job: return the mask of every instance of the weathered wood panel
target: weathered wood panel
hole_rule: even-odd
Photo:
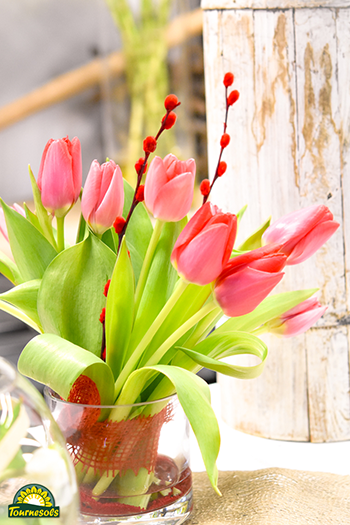
[[[223,114],[221,82],[225,71],[232,70],[235,75],[235,87],[241,91],[240,100],[230,115],[229,130],[233,143],[224,154],[232,175],[221,178],[212,199],[225,209],[236,211],[245,204],[249,204],[241,229],[242,236],[249,234],[272,213],[273,218],[314,203],[327,203],[341,225],[336,235],[312,258],[301,265],[287,269],[287,275],[278,291],[296,288],[320,287],[320,301],[328,305],[327,313],[316,328],[293,340],[278,340],[271,338],[269,342],[270,355],[263,376],[247,383],[220,377],[224,398],[224,416],[229,423],[246,431],[275,438],[319,441],[350,439],[349,339],[347,326],[338,327],[348,317],[349,299],[345,280],[349,267],[349,214],[350,189],[349,184],[349,66],[345,63],[350,54],[350,9],[299,9],[275,10],[225,9],[226,3],[221,1],[222,11],[204,11],[204,29],[210,174],[214,173]]]
[[[202,8],[207,10],[214,9],[278,9],[301,8],[314,8],[323,7],[344,8],[348,8],[349,4],[348,0],[202,0],[201,4]]]

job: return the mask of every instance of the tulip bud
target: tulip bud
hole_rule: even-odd
[[[82,179],[81,149],[79,140],[76,136],[70,141],[67,136],[66,138],[56,140],[50,139],[46,145],[43,153],[39,170],[37,184],[41,193],[41,198],[43,206],[51,213],[57,217],[64,217],[69,210],[77,200],[81,191]]]
[[[333,220],[333,216],[329,209],[323,205],[314,205],[284,216],[269,227],[264,233],[262,237],[264,244],[277,243],[282,244],[281,251],[288,256],[287,265],[293,265],[303,262],[315,253],[333,234],[338,228],[340,224]]]
[[[266,323],[266,327],[269,332],[280,336],[289,337],[295,336],[305,332],[319,320],[327,309],[327,306],[322,306],[318,301],[316,297],[311,297],[290,310],[281,315],[280,317],[273,319]]]
[[[214,295],[217,302],[227,316],[234,317],[247,314],[254,310],[260,303],[272,290],[277,285],[284,275],[281,271],[285,265],[287,257],[283,254],[279,253],[280,245],[275,245],[267,247],[259,248],[233,258],[229,261],[216,281],[214,291]]]
[[[196,165],[194,160],[180,161],[173,155],[169,154],[163,159],[157,156],[153,160],[150,165],[145,184],[144,196],[146,206],[156,218],[162,221],[177,222],[186,216],[190,209],[192,202]]]
[[[101,235],[112,226],[116,217],[122,214],[124,202],[124,193],[122,173],[119,167],[111,160],[101,165],[95,159],[91,165],[87,179],[84,187],[81,205],[82,213],[86,221],[95,233]]]
[[[237,228],[237,219],[235,215],[228,213],[224,213],[215,206],[208,202],[201,207],[191,219],[180,234],[175,244],[171,257],[171,261],[179,273],[185,280],[195,284],[204,285],[208,284],[216,279],[222,271],[230,257],[235,239]]]

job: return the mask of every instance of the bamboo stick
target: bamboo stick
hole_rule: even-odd
[[[83,66],[59,76],[44,85],[0,108],[0,130],[10,126],[19,121],[50,106],[63,101],[78,94],[83,91],[101,83],[106,75],[117,76],[125,70],[125,59],[122,51],[110,53],[105,59],[96,59]],[[201,33],[202,29],[202,11],[200,8],[177,17],[168,25],[166,32],[166,40],[168,47],[175,47],[190,38]]]

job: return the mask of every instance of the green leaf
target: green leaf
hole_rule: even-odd
[[[115,379],[117,378],[123,365],[124,359],[130,338],[133,323],[134,309],[134,277],[132,265],[128,253],[125,238],[123,238],[117,261],[112,276],[107,297],[105,322],[106,342],[106,361],[112,369]]]
[[[218,476],[216,461],[220,446],[220,434],[218,425],[215,414],[210,403],[210,391],[208,386],[202,379],[188,371],[178,367],[163,365],[154,365],[156,366],[142,368],[134,371],[126,382],[120,397],[116,405],[124,405],[134,401],[145,384],[149,382],[153,375],[157,372],[168,378],[173,385],[176,391],[181,405],[190,423],[198,442],[209,479],[216,492],[220,494],[217,484]]]
[[[56,241],[53,234],[51,218],[47,211],[44,207],[41,200],[41,193],[38,187],[30,166],[28,166],[29,170],[29,174],[31,182],[36,214],[40,227],[40,229],[45,237],[56,250],[57,246]]]
[[[229,376],[244,379],[251,379],[259,376],[263,371],[268,352],[265,343],[255,336],[242,332],[231,332],[218,334],[214,333],[195,346],[193,350],[183,347],[180,348],[186,355],[199,365]],[[221,359],[230,356],[243,355],[248,354],[255,355],[261,359],[261,363],[257,365],[247,367],[245,366],[233,365],[221,362],[217,358]],[[181,366],[181,360],[178,365]]]
[[[18,370],[23,374],[35,380],[48,386],[66,400],[74,383],[80,375],[85,375],[94,381],[99,391],[101,399],[101,404],[107,405],[113,404],[114,398],[114,384],[113,375],[109,366],[92,353],[57,336],[52,334],[42,334],[34,338],[26,345],[21,354],[18,363]]]
[[[38,332],[42,331],[36,323],[22,311],[10,304],[5,301],[0,300],[0,310],[1,310],[8,313],[12,316],[20,320],[28,325]]]
[[[262,236],[265,231],[270,225],[271,217],[269,217],[260,227],[260,228],[253,233],[239,248],[240,251],[248,251],[259,248],[262,246]]]
[[[37,300],[38,292],[41,281],[40,279],[35,279],[37,280],[28,281],[15,287],[4,293],[0,294],[0,298],[13,305],[20,309],[40,327],[40,320],[37,311]]]
[[[4,275],[10,282],[16,285],[23,282],[23,280],[19,272],[17,265],[8,257],[4,253],[0,251],[0,273]]]
[[[182,223],[167,223],[164,226],[157,245],[149,272],[136,318],[130,343],[130,350],[128,354],[136,347],[167,301],[173,291],[178,275],[171,263],[170,258],[173,247],[182,227]]]
[[[47,269],[43,277],[38,296],[38,313],[44,332],[56,334],[67,340],[100,356],[102,339],[102,325],[98,319],[105,304],[105,298],[103,294],[104,286],[112,274],[116,258],[115,254],[99,239],[91,233],[84,241],[65,250],[58,255]]]
[[[29,209],[26,203],[24,203],[24,208],[27,220],[29,220],[33,226],[35,226],[43,235],[43,232],[38,219],[36,215]]]
[[[129,248],[135,276],[135,284],[137,284],[141,268],[153,230],[152,224],[147,211],[143,203],[139,203],[136,207],[132,215],[125,234],[127,243]],[[128,182],[124,179],[124,200],[123,217],[126,218],[131,206],[134,194],[134,190]],[[118,236],[112,228],[112,231],[116,247],[118,247]],[[140,260],[142,261],[140,266]]]
[[[52,246],[42,234],[25,218],[20,214],[8,206],[1,200],[1,204],[4,211],[8,233],[9,241],[12,253],[20,273],[24,281],[43,278],[42,277],[47,267],[57,254],[56,250]]]
[[[236,215],[237,217],[237,225],[238,227],[243,217],[245,212],[246,212],[248,205],[245,205],[238,211]]]
[[[219,333],[238,330],[248,332],[257,328],[272,319],[279,316],[310,297],[318,290],[316,289],[309,289],[305,290],[286,292],[270,296],[260,303],[253,312],[242,316],[231,318],[229,319],[218,328],[215,333]]]

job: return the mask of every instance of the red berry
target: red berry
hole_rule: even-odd
[[[174,112],[170,112],[162,118],[162,123],[163,125],[165,121],[164,129],[168,129],[172,128],[176,121],[177,117],[177,116]]]
[[[223,82],[225,87],[228,87],[232,85],[234,80],[234,75],[230,72],[229,72],[225,74]]]
[[[114,228],[116,233],[119,234],[122,232],[125,225],[126,221],[123,217],[117,217],[114,222],[113,225]]]
[[[165,108],[167,111],[171,111],[177,107],[180,103],[178,100],[177,96],[173,94],[169,94],[165,99],[164,104]]]
[[[101,355],[101,359],[104,361],[106,361],[106,347],[105,347]]]
[[[226,171],[227,167],[227,165],[225,161],[221,161],[218,166],[217,173],[217,174],[219,177],[223,175]]]
[[[223,148],[226,148],[228,145],[230,141],[230,135],[226,133],[224,133],[221,138],[220,142],[220,146]]]
[[[200,186],[200,190],[202,195],[204,196],[208,196],[210,192],[210,182],[208,179],[204,179],[201,183]]]
[[[109,279],[106,284],[104,288],[104,292],[103,293],[106,298],[107,296],[111,280]]]
[[[106,309],[104,308],[103,308],[99,318],[99,321],[102,323],[106,322],[105,321],[105,313]]]
[[[135,196],[136,201],[139,202],[145,201],[144,200],[144,185],[140,185],[137,190]]]
[[[157,142],[155,138],[153,136],[149,136],[145,138],[143,142],[143,149],[146,153],[150,153],[154,152],[157,146]]]
[[[228,106],[230,106],[234,104],[239,98],[239,91],[235,90],[231,92],[227,98],[227,102]]]

